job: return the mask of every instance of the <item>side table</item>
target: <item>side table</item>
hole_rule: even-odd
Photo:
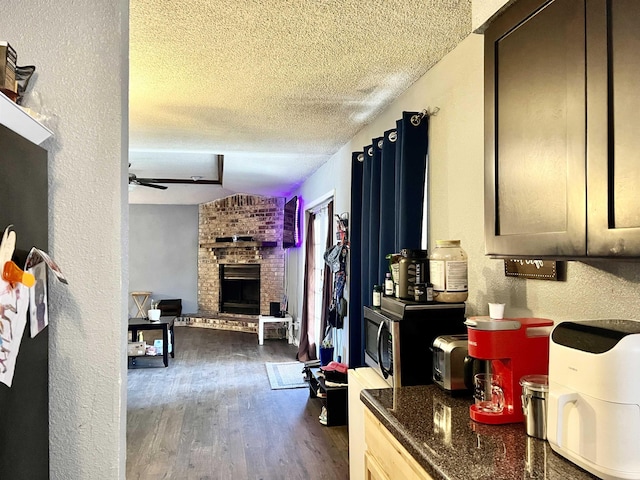
[[[161,330],[163,338],[163,352],[162,354],[164,366],[168,367],[169,346],[171,343],[171,357],[174,358],[175,354],[175,343],[174,324],[175,316],[161,316],[159,321],[150,321],[144,318],[132,318],[128,320],[128,329],[132,334],[133,341],[135,341],[137,337],[138,331],[153,330]],[[171,342],[169,342],[169,331],[170,333]],[[145,355],[139,355],[142,356],[148,357]]]
[[[259,315],[258,320],[258,333],[259,345],[263,345],[264,341],[264,324],[271,322],[271,323],[280,322],[287,323],[287,336],[289,344],[293,344],[293,336],[292,317],[288,314],[283,317],[278,317],[262,315]]]

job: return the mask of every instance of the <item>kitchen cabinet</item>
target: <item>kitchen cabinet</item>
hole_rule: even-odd
[[[367,452],[364,457],[364,460],[366,480],[391,480],[390,478],[384,471],[380,465],[375,459],[372,455]]]
[[[366,449],[364,437],[364,414],[365,408],[360,399],[360,394],[363,389],[377,389],[388,388],[389,386],[379,373],[374,369],[370,367],[363,367],[348,370],[348,423],[349,445],[349,480],[359,480],[363,479],[365,470],[364,466]]]
[[[510,7],[490,25],[485,34],[485,232],[486,254],[495,256],[553,258],[610,257],[640,257],[640,197],[635,191],[640,183],[640,165],[633,154],[640,149],[640,137],[636,134],[640,121],[634,113],[640,108],[635,82],[640,74],[640,58],[635,53],[640,47],[640,3],[632,0],[522,0]]]
[[[365,480],[388,480],[398,478],[409,480],[432,480],[432,478],[417,462],[411,455],[371,412],[367,408],[364,413],[366,450],[364,463],[365,467]]]

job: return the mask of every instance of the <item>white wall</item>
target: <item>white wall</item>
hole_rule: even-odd
[[[187,313],[196,313],[198,308],[197,303],[198,222],[198,205],[149,205],[138,204],[129,206],[129,291],[152,291],[151,297],[154,301],[170,298],[178,298],[182,300],[182,312]],[[133,300],[129,298],[129,313],[132,317],[138,312]]]
[[[484,207],[483,164],[484,160],[483,85],[483,36],[472,34],[428,72],[371,124],[365,128],[303,185],[300,191],[304,197],[335,188],[339,212],[349,208],[351,152],[358,150],[384,131],[394,126],[402,111],[440,107],[438,114],[430,119],[429,187],[430,191],[429,251],[435,248],[435,239],[459,239],[469,258],[469,298],[467,304],[467,315],[488,315],[488,301],[506,302],[506,315],[515,317],[534,316],[558,320],[609,318],[640,319],[640,263],[608,260],[581,262],[567,262],[567,280],[559,282],[504,277],[504,261],[490,259],[484,255]],[[297,287],[295,295],[302,299],[302,251],[290,254],[287,272],[295,281],[288,280],[289,291]],[[300,315],[301,302],[295,314]],[[343,358],[349,358],[345,351]]]
[[[50,450],[51,478],[73,480],[125,478],[126,426],[126,371],[125,344],[127,309],[127,187],[126,182],[127,162],[128,2],[121,0],[55,2],[24,0],[17,4],[6,4],[0,19],[1,39],[9,41],[17,51],[19,65],[36,65],[37,75],[30,84],[30,105],[48,116],[46,123],[54,132],[54,138],[42,145],[49,150],[49,251],[70,281],[68,287],[51,280],[50,307],[49,389],[50,393]],[[41,106],[33,101],[36,92],[41,96]]]
[[[511,4],[517,0],[473,0],[472,5],[472,30],[477,33],[482,33],[493,19],[496,16]]]

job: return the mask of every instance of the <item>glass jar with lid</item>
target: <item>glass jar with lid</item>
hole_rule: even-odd
[[[425,278],[428,259],[427,251],[423,250],[402,249],[401,253],[402,257],[399,262],[399,292],[398,297],[402,299],[414,300],[414,285],[426,282],[429,278]]]
[[[433,285],[433,294],[435,302],[452,303],[457,303],[464,302],[468,297],[468,270],[467,255],[460,245],[460,240],[436,240],[436,247],[431,254],[429,260],[430,280]]]

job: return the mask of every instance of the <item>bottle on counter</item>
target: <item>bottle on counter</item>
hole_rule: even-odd
[[[381,307],[382,287],[379,285],[374,285],[373,290],[373,307]]]
[[[429,263],[430,280],[433,285],[433,297],[436,302],[451,303],[458,303],[466,301],[468,297],[468,270],[467,255],[460,245],[460,240],[436,240],[436,247],[430,256]]]
[[[426,292],[427,302],[430,303],[434,301],[433,288],[433,284],[430,282],[429,281],[426,285]]]
[[[394,296],[394,284],[390,272],[387,272],[386,274],[384,286],[384,295],[387,296]]]
[[[428,283],[420,283],[415,285],[414,290],[414,301],[421,303],[433,303],[434,299],[433,294],[433,286],[430,282]]]

